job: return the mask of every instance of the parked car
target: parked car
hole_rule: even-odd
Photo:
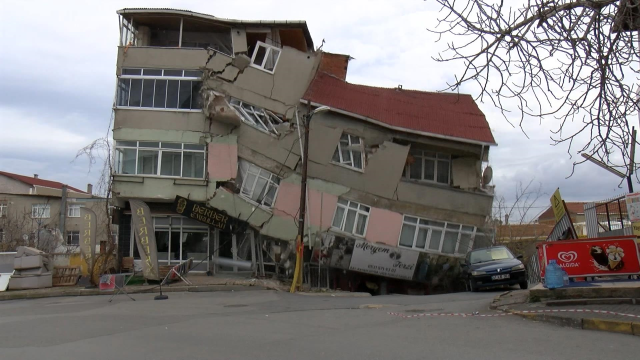
[[[494,246],[492,247],[471,250],[466,256],[464,263],[462,263],[462,273],[467,285],[468,290],[473,291],[478,291],[481,287],[509,286],[518,284],[521,289],[527,289],[528,285],[526,272],[524,264],[519,260],[523,258],[522,255],[516,257],[505,246]]]

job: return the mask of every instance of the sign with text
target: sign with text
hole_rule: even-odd
[[[594,239],[570,240],[544,243],[539,245],[539,258],[542,271],[551,259],[556,260],[559,266],[565,270],[570,277],[577,277],[640,274],[640,254],[634,236],[625,236]]]
[[[95,212],[90,209],[85,207],[81,207],[80,210],[82,229],[80,233],[80,249],[82,257],[86,262],[90,273],[92,270],[93,264],[95,257],[96,239],[97,221]]]
[[[631,194],[627,194],[625,198],[629,220],[633,223],[634,222],[640,222],[640,193],[633,193]]]
[[[212,227],[225,231],[231,231],[231,224],[232,220],[229,215],[217,209],[201,204],[195,202],[180,196],[176,196],[175,200],[172,207],[173,211],[181,215],[201,222],[209,225]]]
[[[365,240],[356,240],[350,262],[349,270],[372,274],[382,276],[401,279],[412,280],[419,255],[416,251],[407,250],[369,242]]]
[[[559,222],[565,214],[566,213],[564,205],[558,188],[553,194],[550,200],[556,221],[557,222]]]
[[[143,270],[143,274],[146,279],[159,280],[157,253],[157,249],[154,228],[149,207],[143,201],[137,200],[130,200],[132,215],[132,223],[138,250],[142,260]]]

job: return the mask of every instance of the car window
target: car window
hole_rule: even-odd
[[[470,253],[470,263],[472,264],[491,261],[495,260],[510,259],[514,258],[514,257],[507,248],[501,247],[494,248],[477,250]]]

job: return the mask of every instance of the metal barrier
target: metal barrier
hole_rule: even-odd
[[[541,273],[537,253],[536,255],[531,256],[527,265],[527,270],[528,282],[530,286],[537,284],[542,282]]]

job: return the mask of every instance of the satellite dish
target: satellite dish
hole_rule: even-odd
[[[482,181],[483,186],[484,186],[488,185],[491,181],[492,180],[493,172],[491,166],[487,166],[483,172]]]

